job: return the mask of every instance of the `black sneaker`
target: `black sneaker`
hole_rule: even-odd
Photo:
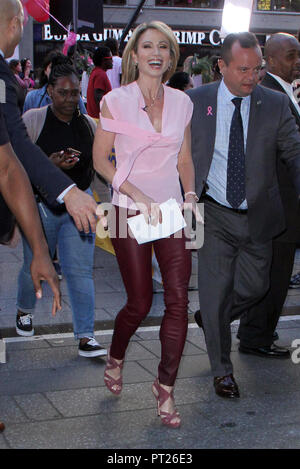
[[[32,321],[32,314],[25,314],[23,313],[20,317],[17,313],[16,322],[16,331],[18,335],[23,336],[32,336],[34,335],[34,331]]]
[[[89,341],[82,345],[79,343],[78,355],[85,357],[92,357],[103,356],[107,355],[107,350],[99,345],[99,343],[93,338],[89,338]]]

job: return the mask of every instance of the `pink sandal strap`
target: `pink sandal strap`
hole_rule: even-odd
[[[153,392],[157,400],[158,404],[158,413],[161,418],[162,423],[170,427],[174,428],[178,428],[181,424],[179,412],[176,409],[171,413],[161,410],[161,408],[166,401],[171,397],[174,401],[173,392],[173,388],[171,392],[169,392],[160,385],[157,378],[153,384]],[[175,419],[180,419],[176,422],[171,423]]]
[[[107,360],[106,366],[106,370],[114,369],[119,368],[121,370],[122,370],[124,362],[123,360],[120,364],[114,358],[109,356]]]
[[[122,386],[122,378],[121,376],[117,379],[114,378],[109,375],[105,372],[104,376],[104,380],[106,385],[111,392],[115,394],[119,394],[121,392]],[[114,390],[114,386],[118,386],[118,388]]]
[[[176,422],[171,423],[174,419],[178,419],[180,418],[178,412],[175,410],[172,414],[164,411],[160,411],[160,415],[161,419],[164,424],[175,428],[180,426],[180,420]]]
[[[118,395],[121,393],[122,389],[122,375],[118,378],[114,378],[110,375],[107,372],[107,371],[119,368],[121,370],[122,370],[124,361],[123,360],[120,364],[113,358],[109,356],[108,356],[105,370],[104,375],[104,380],[105,384],[110,391],[114,394]]]
[[[155,380],[154,386],[158,394],[158,398],[160,406],[160,407],[170,398],[174,399],[173,394],[173,390],[170,392],[169,392],[165,389],[158,383],[158,379]]]

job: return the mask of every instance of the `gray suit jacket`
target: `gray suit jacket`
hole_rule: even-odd
[[[283,94],[278,93],[258,85],[252,92],[250,110],[245,159],[246,159],[246,197],[248,205],[248,216],[250,236],[254,241],[265,242],[273,238],[284,230],[285,226],[284,212],[279,190],[277,174],[277,160],[279,156],[284,160],[289,170],[296,188],[297,194],[300,195],[300,135],[296,128],[294,119],[289,108],[289,99]],[[203,193],[211,163],[214,149],[216,129],[217,93],[220,82],[215,82],[187,91],[194,104],[194,108],[191,125],[192,131],[192,152],[196,177],[196,190],[198,197]]]

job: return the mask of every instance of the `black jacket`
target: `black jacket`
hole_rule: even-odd
[[[5,121],[11,144],[17,156],[23,165],[31,182],[44,199],[53,207],[57,206],[56,198],[68,187],[73,183],[71,179],[52,163],[39,147],[32,143],[28,135],[24,124],[22,120],[18,104],[20,98],[19,91],[19,87],[15,78],[2,56],[0,54],[0,79],[5,82],[6,90],[6,94],[5,103],[1,104]],[[0,194],[0,236],[5,229],[4,221],[7,217],[8,209],[3,209],[6,205]]]
[[[291,176],[285,164],[280,160],[278,160],[277,172],[278,176],[279,186],[281,196],[285,213],[286,221],[286,230],[275,240],[282,242],[300,242],[300,207],[298,199]],[[267,73],[264,78],[261,84],[266,87],[283,93],[287,95],[284,89],[277,80]],[[300,117],[293,102],[289,99],[289,103],[291,111],[296,121],[300,133]]]

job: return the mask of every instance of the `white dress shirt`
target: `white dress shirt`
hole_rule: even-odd
[[[122,73],[122,59],[118,56],[113,56],[113,68],[106,71],[108,77],[110,81],[112,88],[112,89],[121,87],[120,80],[120,76]]]
[[[282,87],[285,91],[293,103],[300,117],[300,108],[296,99],[294,95],[294,92],[292,84],[287,82],[280,77],[269,72],[268,72]]]
[[[227,178],[227,173],[228,153],[230,129],[233,114],[236,106],[232,103],[232,99],[236,97],[227,88],[223,80],[222,80],[218,89],[217,104],[216,131],[215,146],[212,161],[207,180],[208,189],[207,194],[224,206],[231,207],[226,198]],[[244,143],[244,147],[246,151],[246,148],[250,106],[250,95],[242,99],[240,111],[243,123]],[[245,198],[239,208],[243,209],[247,209],[247,202]]]

